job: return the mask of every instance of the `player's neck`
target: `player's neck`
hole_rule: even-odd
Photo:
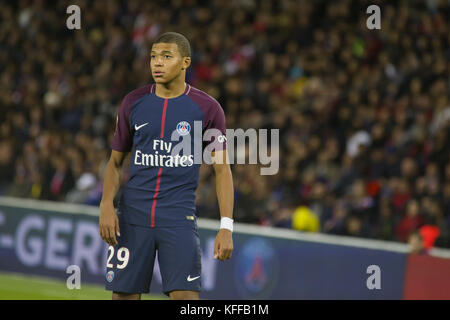
[[[158,83],[156,84],[155,93],[158,97],[165,98],[172,98],[177,97],[183,94],[186,89],[187,84],[185,83],[184,79],[180,78],[181,79],[175,79],[169,83],[165,84]]]

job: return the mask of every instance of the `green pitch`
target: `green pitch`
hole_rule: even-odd
[[[70,290],[66,287],[65,281],[55,279],[11,273],[2,273],[0,275],[0,300],[111,300],[112,293],[105,290],[103,286],[97,285],[85,284],[81,283],[81,288]],[[142,295],[142,300],[155,300],[168,299],[165,295],[150,294]]]

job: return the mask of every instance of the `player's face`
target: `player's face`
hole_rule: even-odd
[[[185,57],[181,57],[177,44],[173,43],[157,43],[152,46],[152,49],[150,55],[150,65],[153,77],[156,83],[167,83],[171,81],[182,73],[187,67],[187,62],[186,62],[189,58]]]

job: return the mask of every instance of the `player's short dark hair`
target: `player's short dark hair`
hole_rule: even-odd
[[[177,44],[180,53],[182,57],[191,57],[191,53],[190,44],[187,38],[181,34],[180,33],[172,32],[168,32],[159,36],[154,42],[154,44],[157,43],[173,43]]]

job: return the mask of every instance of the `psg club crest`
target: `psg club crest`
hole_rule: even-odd
[[[189,134],[191,130],[191,126],[188,122],[184,121],[182,121],[178,123],[176,129],[178,133],[182,136],[188,135]]]
[[[255,237],[250,239],[243,245],[241,250],[238,252],[235,266],[236,270],[235,277],[237,288],[241,298],[248,299],[266,299],[270,297],[277,281],[279,274],[279,262],[274,248],[270,242],[263,238],[259,237]]]
[[[109,271],[106,275],[106,278],[108,282],[112,282],[114,278],[114,273],[113,271]]]

